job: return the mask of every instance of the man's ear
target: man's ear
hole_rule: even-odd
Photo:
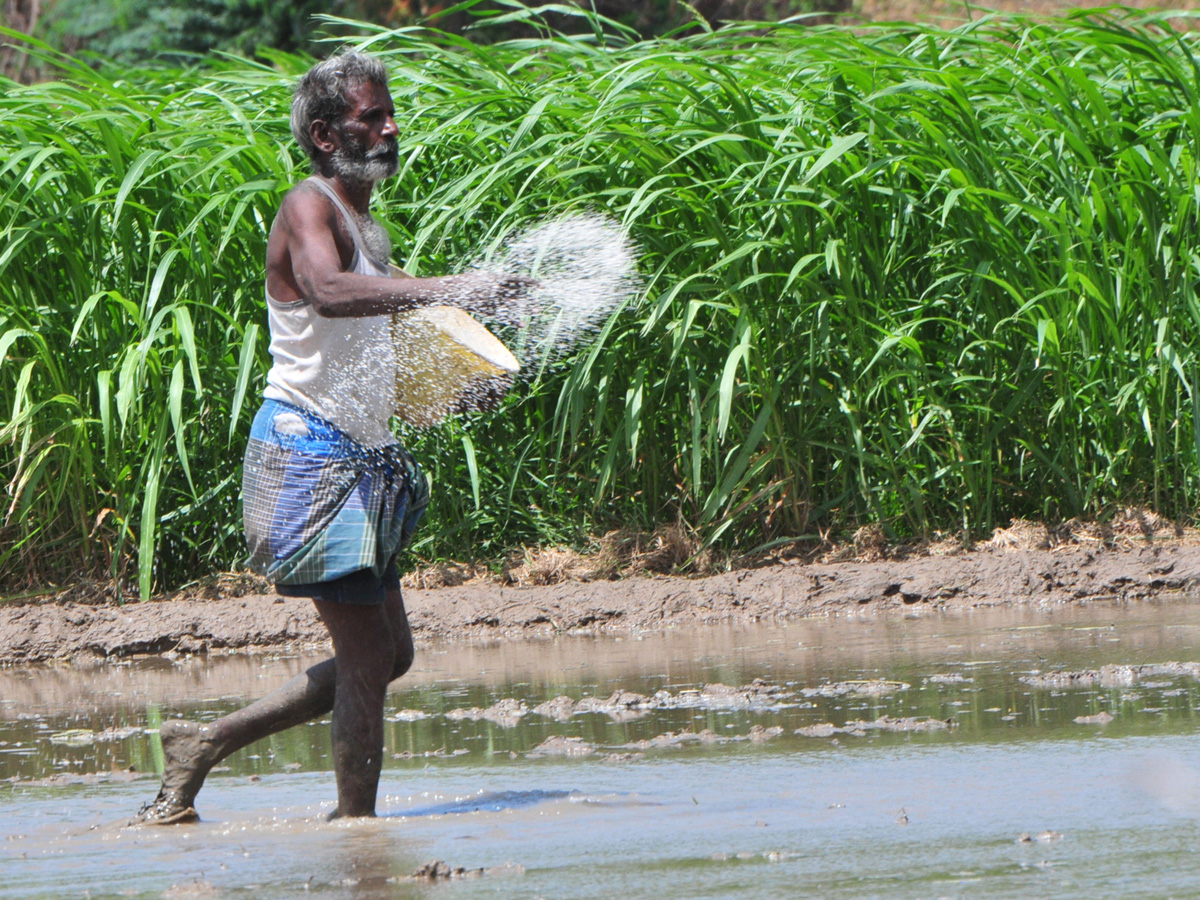
[[[310,136],[316,149],[324,153],[332,153],[336,148],[333,135],[333,130],[327,121],[315,118],[310,125]]]

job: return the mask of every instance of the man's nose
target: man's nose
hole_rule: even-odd
[[[392,116],[388,116],[383,128],[382,133],[385,137],[394,137],[398,136],[398,127],[393,117]]]

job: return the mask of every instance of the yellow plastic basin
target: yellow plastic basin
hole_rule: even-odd
[[[446,306],[430,306],[392,315],[392,335],[397,364],[395,403],[395,414],[413,426],[428,427],[440,422],[463,402],[483,393],[487,381],[495,379],[511,379],[519,370],[519,363],[509,350],[481,324],[460,308]]]

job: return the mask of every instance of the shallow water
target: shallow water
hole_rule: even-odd
[[[115,667],[0,670],[0,896],[341,897],[796,897],[1200,897],[1200,682],[1185,671],[1109,673],[1103,683],[1067,687],[1046,673],[1200,660],[1200,603],[1175,603],[880,619],[804,621],[781,627],[702,630],[620,639],[563,637],[555,641],[423,649],[414,670],[388,698],[387,750],[378,821],[325,823],[335,792],[327,760],[328,723],[301,727],[245,749],[212,775],[198,802],[202,823],[170,828],[127,828],[124,821],[157,788],[154,726],[166,716],[212,719],[282,682],[316,658],[291,656],[138,662]],[[553,697],[607,699],[617,690],[638,692],[652,708],[577,713],[562,722],[532,710]],[[406,878],[432,859],[490,874],[433,885]],[[502,702],[528,710],[513,727],[461,714]],[[953,728],[901,733],[872,727],[883,722],[953,720]],[[745,686],[762,679],[754,691],[721,691],[704,685]],[[555,755],[586,743],[589,755]],[[1111,714],[1107,725],[1075,721]]]

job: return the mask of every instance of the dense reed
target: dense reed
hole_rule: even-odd
[[[766,33],[741,27],[656,43],[561,37],[480,47],[422,30],[362,31],[392,68],[404,168],[378,200],[403,263],[422,275],[451,271],[530,220],[571,210],[604,210],[622,220],[643,249],[644,295],[614,315],[575,357],[514,394],[499,411],[408,438],[435,477],[435,501],[420,554],[493,557],[525,542],[571,541],[615,527],[677,523],[736,553],[872,519],[906,535],[948,530],[976,537],[1013,516],[1093,516],[1135,502],[1174,516],[1189,515],[1200,488],[1198,149],[1200,130],[1193,38],[1131,15],[1049,21],[990,19],[950,32],[905,25],[854,32],[781,26]],[[0,581],[12,586],[98,571],[139,578],[143,594],[234,563],[241,552],[237,503],[240,453],[266,365],[260,270],[266,230],[281,192],[303,174],[285,126],[289,82],[307,61],[278,55],[273,69],[227,59],[195,71],[68,69],[57,83],[5,89],[0,136],[0,422],[0,470],[7,485],[0,537]]]

